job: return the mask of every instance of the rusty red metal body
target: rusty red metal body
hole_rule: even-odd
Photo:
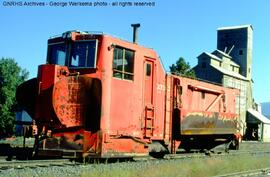
[[[167,105],[170,105],[165,109],[169,109],[165,118],[168,123],[166,126],[168,137],[170,132],[172,132],[173,136],[171,151],[175,151],[174,143],[181,143],[181,147],[188,150],[196,147],[210,149],[219,144],[238,138],[239,132],[239,128],[236,100],[239,96],[239,90],[224,87],[214,84],[178,76],[171,75],[167,75],[167,88],[169,88],[168,94],[174,99],[167,99]]]
[[[181,143],[187,146],[184,141],[189,142],[190,138],[196,138],[202,135],[210,139],[224,138],[229,141],[237,132],[237,116],[235,107],[238,90],[223,87],[191,79],[166,74],[155,51],[150,49],[103,34],[95,35],[86,33],[70,32],[68,40],[64,37],[56,37],[48,40],[48,64],[39,66],[38,76],[33,86],[36,90],[34,104],[24,103],[20,101],[22,105],[35,105],[35,109],[29,109],[35,120],[41,133],[38,146],[38,155],[58,155],[70,157],[79,157],[86,156],[96,158],[121,157],[129,157],[145,155],[159,147],[174,152]],[[82,52],[72,51],[86,49],[85,58],[93,58],[96,60],[80,60]],[[70,42],[70,47],[63,46]],[[89,55],[92,50],[96,52]],[[65,51],[72,48],[70,52]],[[62,63],[61,57],[65,59]]]

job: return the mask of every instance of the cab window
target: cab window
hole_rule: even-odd
[[[113,63],[113,77],[114,77],[126,80],[133,80],[134,74],[134,51],[128,49],[117,47],[114,48]]]
[[[97,42],[93,40],[94,41],[82,41],[74,42],[72,45],[71,52],[71,56],[70,67],[87,68],[95,68],[96,62],[96,52]]]
[[[49,44],[49,56],[50,62],[48,63],[52,64],[65,65],[66,57],[66,48],[67,48],[65,44],[63,43],[57,43],[53,44]]]
[[[96,40],[88,40],[86,41],[73,41],[64,43],[64,42],[48,44],[48,59],[49,64],[54,64],[63,66],[67,66],[71,68],[77,69],[82,68],[96,68],[97,52],[98,41]]]

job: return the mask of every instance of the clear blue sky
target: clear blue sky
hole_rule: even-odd
[[[216,31],[218,27],[239,25],[252,24],[254,29],[253,54],[253,63],[254,97],[257,102],[266,102],[270,101],[270,54],[269,56],[270,48],[270,0],[264,0],[257,1],[253,0],[157,0],[152,0],[156,2],[156,7],[64,7],[3,7],[4,0],[0,0],[0,19],[1,23],[0,32],[0,57],[11,57],[15,59],[22,68],[26,68],[30,73],[30,77],[35,77],[37,73],[37,65],[45,63],[47,48],[47,41],[48,37],[70,30],[76,29],[84,31],[101,31],[121,38],[127,40],[132,40],[132,30],[130,26],[131,23],[141,23],[141,27],[139,33],[139,43],[145,46],[155,49],[163,61],[166,71],[180,56],[184,57],[193,67],[197,64],[197,56],[205,51],[210,52],[216,49]],[[103,0],[107,2],[113,2],[110,0]],[[99,0],[88,0],[93,2]],[[43,0],[45,3],[50,1]]]

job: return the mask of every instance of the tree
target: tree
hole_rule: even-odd
[[[14,129],[14,124],[16,113],[17,103],[15,98],[17,86],[28,78],[29,72],[24,69],[21,69],[15,61],[14,59],[8,58],[3,58],[1,59],[0,60],[0,136],[5,136],[9,134],[12,134]]]
[[[170,67],[170,72],[174,74],[180,75],[192,78],[196,78],[196,76],[194,70],[192,69],[191,68],[188,62],[187,63],[183,57],[180,57],[176,62],[176,64],[172,64]]]

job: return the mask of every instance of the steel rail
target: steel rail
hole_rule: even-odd
[[[181,159],[185,160],[199,158],[210,158],[219,157],[240,156],[246,154],[258,155],[269,154],[270,152],[270,151],[256,151],[258,152],[250,151],[229,151],[229,153],[224,153],[209,151],[208,153],[208,151],[204,153],[200,152],[190,153],[168,154],[163,157],[165,158],[160,159],[154,158],[150,156],[137,157],[133,157],[134,163],[139,162],[146,161],[167,160],[172,160]],[[22,160],[24,161],[19,160],[7,161],[3,159],[0,159],[0,172],[5,170],[12,169],[36,168],[40,167],[61,166],[69,166],[84,165],[84,163],[73,161],[68,160],[70,159],[60,159],[38,160]],[[265,169],[258,169],[262,171],[264,170],[265,172]],[[109,161],[105,161],[105,163],[109,163]],[[121,163],[125,163],[124,161]]]
[[[231,173],[226,174],[222,175],[214,176],[215,177],[237,177],[242,176],[240,177],[249,176],[265,175],[269,176],[270,172],[270,167],[266,168],[264,168],[252,170],[242,171]]]
[[[0,172],[4,170],[12,169],[16,169],[33,168],[42,167],[59,166],[68,166],[77,165],[77,163],[73,162],[68,159],[52,159],[48,160],[25,160],[21,161],[19,160],[11,161],[7,161],[1,160],[0,163]]]

